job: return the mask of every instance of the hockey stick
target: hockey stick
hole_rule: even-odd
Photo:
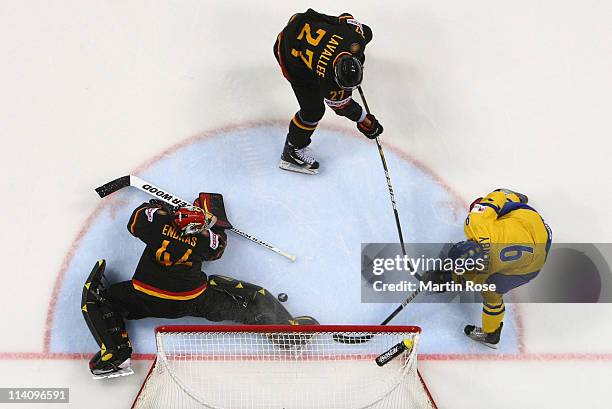
[[[189,205],[190,203],[136,176],[130,175],[126,175],[118,178],[95,189],[98,194],[101,198],[105,197],[121,189],[129,186],[134,187],[152,196],[173,206],[179,207]],[[292,261],[296,261],[296,256],[287,253],[280,249],[235,228],[230,228],[232,232],[240,236],[256,243]]]
[[[407,255],[404,242],[400,223],[399,214],[397,208],[395,196],[393,188],[391,182],[390,176],[385,157],[382,145],[378,137],[375,138],[385,174],[389,193],[395,218],[396,226],[398,231],[399,239],[403,255],[405,256]],[[370,114],[369,106],[368,105],[363,92],[361,86],[358,86],[358,90],[361,98],[363,102],[367,114]]]
[[[393,209],[403,256],[407,255],[404,242],[394,193],[382,145],[378,137],[375,138],[377,144],[385,175]],[[374,337],[374,334],[369,334],[361,336],[348,336],[341,334],[334,334],[333,339],[337,342],[351,344],[357,344],[366,342],[370,340]],[[420,288],[415,291],[388,316],[380,325],[386,325],[416,297],[420,292]],[[367,113],[371,114],[361,86],[357,87]]]
[[[359,344],[364,343],[370,340],[374,337],[374,334],[370,334],[359,336],[349,336],[337,333],[332,336],[333,340],[340,343],[351,344]],[[414,300],[417,295],[422,291],[418,288],[400,305],[379,325],[383,326],[387,324],[402,310],[411,302]]]

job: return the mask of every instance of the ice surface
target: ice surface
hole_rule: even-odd
[[[282,173],[276,168],[286,124],[299,107],[271,52],[272,42],[291,14],[311,8],[328,13],[350,12],[374,29],[374,40],[369,44],[364,88],[370,105],[386,129],[381,139],[401,148],[429,166],[466,200],[500,186],[524,190],[554,230],[556,242],[611,242],[610,211],[609,166],[611,118],[608,107],[612,88],[612,54],[610,48],[612,2],[597,0],[586,2],[433,2],[424,0],[346,3],[346,7],[319,0],[296,2],[270,0],[255,3],[182,0],[151,3],[143,0],[124,2],[59,0],[54,2],[14,2],[0,11],[0,48],[6,61],[0,68],[0,136],[4,154],[0,162],[2,201],[3,294],[0,298],[2,385],[30,387],[47,386],[70,387],[71,408],[128,408],[146,373],[148,361],[135,360],[135,376],[101,382],[91,381],[86,360],[50,355],[45,335],[48,304],[57,306],[51,334],[51,351],[92,351],[96,348],[81,318],[78,304],[82,282],[98,257],[107,257],[112,278],[128,279],[143,245],[128,235],[125,225],[131,208],[147,197],[137,192],[120,193],[107,200],[75,248],[70,245],[99,201],[91,188],[131,170],[173,145],[211,130],[281,119],[284,126],[267,132],[246,128],[188,146],[156,163],[141,175],[187,198],[201,189],[217,190],[225,194],[230,215],[238,227],[299,255],[295,265],[237,237],[231,237],[227,256],[206,270],[237,276],[289,294],[288,308],[296,314],[311,313],[326,323],[336,315],[345,321],[380,322],[396,305],[357,307],[360,301],[348,276],[358,271],[335,260],[332,272],[314,268],[329,265],[330,253],[318,254],[327,240],[338,256],[358,252],[360,240],[395,240],[395,229],[378,155],[372,143],[331,133],[320,126],[343,126],[355,133],[353,124],[328,112],[317,130],[314,147],[324,167],[317,179]],[[611,379],[612,305],[522,305],[522,354],[490,354],[484,360],[457,354],[451,361],[435,355],[421,355],[420,369],[440,408],[532,408],[607,407]],[[409,241],[458,238],[463,210],[449,194],[387,149],[404,232]],[[479,319],[478,305],[440,309],[439,305],[409,306],[394,322],[418,323],[424,327],[422,352],[491,351],[469,343],[461,333],[462,325]],[[151,351],[152,319],[129,325],[138,350]],[[508,308],[501,352],[514,348],[517,313]],[[291,192],[302,200],[282,201],[287,180],[295,181]],[[66,272],[57,300],[53,299],[56,276]],[[205,153],[214,145],[224,156],[213,158]],[[328,293],[305,300],[322,287]],[[366,208],[375,220],[354,211]],[[324,200],[333,196],[342,201],[335,205]],[[308,239],[295,238],[294,230]]]
[[[312,315],[324,324],[379,324],[398,304],[361,303],[360,251],[362,242],[397,242],[397,234],[384,175],[374,142],[338,131],[320,129],[313,147],[322,165],[320,175],[312,176],[282,171],[277,166],[286,128],[277,126],[258,126],[223,133],[197,140],[166,155],[141,173],[142,178],[187,200],[194,199],[199,191],[218,192],[224,195],[228,216],[236,227],[299,256],[294,263],[230,233],[228,248],[221,260],[204,264],[204,270],[210,274],[223,274],[264,286],[274,294],[285,292],[290,296],[285,305],[293,315]],[[127,188],[110,197],[82,239],[65,275],[53,321],[51,350],[55,352],[91,352],[97,348],[84,324],[78,304],[83,281],[97,258],[107,259],[107,276],[111,282],[130,279],[145,244],[130,235],[126,227],[132,209],[151,197],[134,189]],[[391,149],[387,149],[386,155],[392,178],[405,239],[409,242],[445,242],[462,238],[463,205],[428,173]],[[474,344],[462,334],[463,325],[480,321],[479,304],[414,304],[408,306],[392,323],[422,326],[424,333],[420,353],[446,353],[491,352],[487,348]],[[136,352],[151,353],[155,351],[153,328],[161,323],[208,323],[202,318],[186,318],[174,320],[148,319],[130,322],[128,327]],[[510,308],[505,323],[501,352],[517,352],[517,334]]]

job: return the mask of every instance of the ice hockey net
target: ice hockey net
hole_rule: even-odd
[[[157,356],[147,377],[133,404],[133,408],[297,409],[306,408],[344,409],[367,408],[436,408],[433,401],[417,370],[417,347],[421,328],[411,326],[165,326],[156,328]],[[406,338],[413,339],[413,348],[381,367],[375,363],[375,358]],[[370,341],[360,344],[346,344],[335,342],[332,335],[339,333],[349,336],[373,335]]]

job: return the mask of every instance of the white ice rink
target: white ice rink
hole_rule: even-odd
[[[279,171],[277,163],[289,120],[298,106],[272,55],[273,42],[291,14],[312,8],[332,15],[348,11],[373,28],[374,38],[368,47],[364,86],[370,107],[385,127],[384,142],[406,242],[460,240],[466,202],[501,186],[523,190],[552,227],[555,242],[612,242],[611,178],[609,170],[612,80],[612,3],[605,1],[483,1],[294,2],[118,1],[1,1],[0,6],[0,120],[2,212],[2,296],[0,300],[0,387],[70,387],[71,408],[129,408],[145,375],[153,347],[153,327],[162,320],[145,320],[128,324],[137,354],[134,376],[106,381],[92,381],[86,363],[96,347],[79,312],[80,287],[97,258],[106,258],[111,279],[129,279],[143,246],[124,228],[132,208],[148,197],[131,190],[100,200],[92,188],[121,175],[135,173],[189,200],[200,191],[223,192],[231,221],[238,227],[299,255],[293,264],[233,235],[224,259],[204,267],[207,272],[227,274],[266,286],[272,293],[288,292],[290,312],[315,315],[323,323],[380,323],[397,304],[361,304],[360,297],[359,256],[361,242],[392,242],[397,236],[376,145],[362,137],[348,121],[327,111],[312,146],[322,165],[321,175],[311,177]],[[439,408],[612,408],[612,307],[608,305],[521,304],[509,307],[501,347],[495,352],[469,342],[461,332],[464,324],[480,321],[479,305],[412,304],[392,322],[423,326],[420,369]]]

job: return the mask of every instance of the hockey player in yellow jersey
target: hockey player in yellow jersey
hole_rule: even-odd
[[[537,211],[527,204],[528,200],[527,196],[507,189],[497,189],[484,197],[475,200],[470,207],[470,211],[464,223],[464,230],[467,240],[457,243],[449,250],[448,258],[454,260],[478,259],[482,261],[478,268],[458,274],[457,269],[452,272],[428,272],[428,281],[437,274],[435,281],[444,282],[486,284],[489,288],[481,292],[483,299],[482,326],[468,325],[463,329],[467,336],[488,346],[495,348],[499,342],[505,313],[504,294],[515,288],[528,283],[536,277],[544,264],[551,244],[552,232]]]

